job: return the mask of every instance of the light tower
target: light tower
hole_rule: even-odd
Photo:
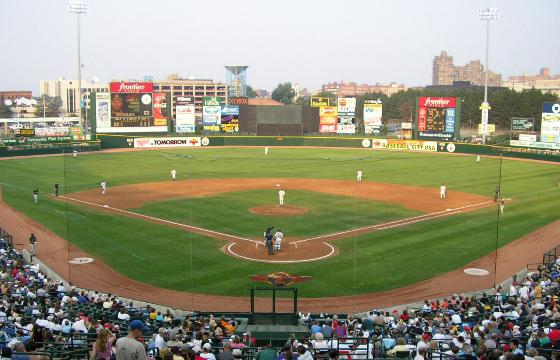
[[[248,67],[247,65],[225,65],[226,71],[226,78],[228,86],[228,99],[231,97],[247,96],[246,71]]]
[[[86,131],[84,124],[82,122],[81,110],[82,104],[82,97],[81,70],[82,66],[81,61],[81,55],[80,32],[80,15],[87,14],[88,10],[88,6],[86,2],[82,1],[73,0],[69,2],[68,12],[76,14],[77,24],[77,49],[78,71],[78,106],[79,126]]]

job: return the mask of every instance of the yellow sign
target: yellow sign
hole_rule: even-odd
[[[489,104],[488,103],[484,103],[478,108],[481,110],[491,110],[491,108]]]
[[[330,98],[322,97],[311,97],[310,106],[313,107],[322,107],[327,106],[327,107],[331,105],[331,100]]]
[[[487,129],[486,133],[493,133],[496,131],[495,128],[495,124],[487,124]],[[478,124],[478,134],[483,134],[483,124]]]

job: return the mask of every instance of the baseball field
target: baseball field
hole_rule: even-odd
[[[499,158],[484,158],[477,164],[474,156],[406,152],[374,151],[370,149],[275,148],[265,157],[262,148],[202,148],[181,150],[153,150],[113,153],[81,154],[75,159],[69,156],[19,158],[1,161],[0,181],[4,202],[91,256],[132,280],[167,289],[217,295],[246,296],[253,283],[249,276],[281,271],[302,276],[311,276],[311,280],[298,284],[299,296],[311,298],[372,293],[407,286],[460,268],[495,251],[499,209],[492,196],[501,176],[501,196],[506,199],[504,212],[500,217],[498,246],[502,247],[560,218],[560,168],[553,164],[504,159],[501,167]],[[262,242],[263,231],[269,226],[282,229],[285,236],[281,252],[268,256]],[[286,190],[286,208],[277,206],[279,188]],[[439,199],[439,188],[443,183],[448,189],[447,199]],[[32,194],[33,189],[40,189],[39,204],[34,204]],[[100,181],[108,181],[107,195],[101,195]],[[53,196],[55,181],[61,184],[59,198]],[[356,181],[356,170],[363,170],[364,181]],[[69,252],[60,251],[60,259],[68,262]],[[177,170],[177,181],[171,181],[171,169]],[[39,238],[39,249],[47,247]]]

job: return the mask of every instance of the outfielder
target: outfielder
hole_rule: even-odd
[[[284,205],[284,200],[285,194],[286,194],[284,190],[280,189],[278,193],[279,197],[279,205],[282,206]]]
[[[357,173],[357,181],[360,182],[362,181],[363,172],[360,170],[358,170]]]
[[[274,250],[276,251],[280,251],[281,249],[281,244],[284,236],[281,229],[278,229],[274,236],[275,241],[274,246]]]
[[[499,207],[501,215],[505,214],[504,213],[505,203],[503,199],[501,199],[500,202]]]
[[[446,186],[442,184],[440,187],[440,199],[445,199],[446,197]]]
[[[101,183],[102,195],[105,195],[106,193],[107,187],[107,183],[106,181],[102,181]]]
[[[476,158],[476,163],[479,163],[481,158],[480,159],[480,155],[477,155]]]
[[[174,169],[170,171],[172,179],[174,182],[176,179],[176,173],[177,173],[175,169]]]
[[[73,150],[73,158],[77,158],[77,154],[78,154],[77,150]]]
[[[269,149],[269,147],[267,146],[265,146],[264,151],[265,155],[268,155]]]
[[[38,204],[39,196],[39,191],[40,190],[36,189],[34,190],[33,191],[33,195],[34,203],[37,204]]]

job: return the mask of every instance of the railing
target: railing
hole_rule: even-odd
[[[9,248],[13,248],[13,236],[4,229],[1,226],[0,229],[0,246],[3,246],[5,243]]]
[[[545,264],[550,264],[554,262],[560,254],[560,245],[548,251],[543,254],[543,259],[542,263]]]

